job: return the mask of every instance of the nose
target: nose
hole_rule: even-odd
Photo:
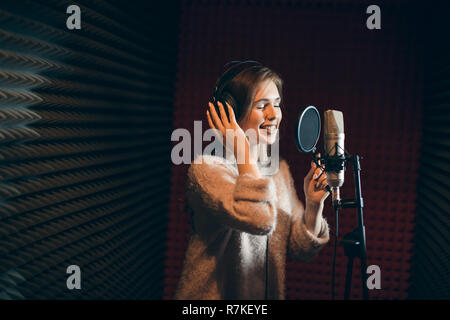
[[[267,105],[266,111],[267,109],[266,117],[270,120],[276,119],[277,115],[275,108],[272,103],[268,106]]]

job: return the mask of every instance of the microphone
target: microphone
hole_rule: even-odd
[[[327,110],[324,114],[324,161],[328,184],[331,188],[333,207],[338,208],[340,200],[340,193],[339,188],[344,184],[345,154],[344,142],[345,138],[344,129],[343,115],[341,111],[333,110]]]

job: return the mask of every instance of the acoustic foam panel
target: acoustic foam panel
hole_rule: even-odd
[[[401,10],[405,2],[380,2],[382,13],[382,30],[370,30],[366,29],[366,7],[373,3],[356,1],[186,1],[182,5],[181,30],[178,55],[179,59],[176,88],[174,128],[188,128],[192,135],[194,120],[201,120],[204,131],[208,126],[205,115],[212,89],[222,67],[229,60],[257,59],[280,73],[285,82],[282,112],[280,152],[289,162],[299,197],[303,201],[303,179],[309,168],[310,157],[298,153],[295,147],[293,132],[298,110],[303,106],[314,105],[322,112],[334,108],[344,112],[347,151],[361,155],[361,174],[367,242],[367,265],[379,265],[381,272],[381,290],[370,290],[370,299],[402,299],[407,297],[410,278],[411,258],[421,131],[422,61],[420,43],[411,27],[409,13]],[[173,166],[166,262],[165,299],[172,299],[178,283],[189,238],[189,215],[185,207],[185,184],[188,165]],[[287,299],[330,299],[334,215],[328,198],[324,214],[331,227],[331,241],[312,263],[287,262]],[[336,267],[336,298],[343,299],[346,265],[343,248],[338,246]],[[357,223],[356,210],[346,209],[340,212],[340,237],[356,228]],[[359,259],[354,262],[351,298],[361,298],[361,284],[359,274]],[[351,172],[347,169],[346,180],[342,193],[344,198],[352,198],[354,194]]]
[[[124,1],[50,1],[8,1],[0,3],[0,173],[0,298],[7,299],[125,299],[156,299],[162,297],[163,261],[166,231],[169,176],[168,142],[172,120],[173,82],[175,71],[177,14],[167,8],[141,4],[132,11]],[[81,30],[67,30],[66,25],[66,8],[73,3],[81,8]],[[69,290],[66,286],[66,267],[77,264],[81,269],[81,290]]]
[[[450,170],[449,166],[450,156],[449,114],[450,100],[449,86],[450,82],[450,67],[449,50],[442,41],[442,34],[450,34],[450,30],[447,21],[448,4],[442,4],[433,8],[433,18],[423,31],[427,42],[427,50],[424,59],[427,67],[425,74],[423,132],[418,185],[417,217],[415,223],[414,253],[412,259],[410,297],[416,299],[450,299],[450,237],[450,207],[449,180]]]

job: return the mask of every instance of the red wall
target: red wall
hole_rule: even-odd
[[[319,1],[312,4],[308,1],[270,1],[278,5],[257,5],[258,1],[230,1],[228,5],[218,5],[216,1],[190,1],[183,3],[179,40],[178,70],[174,122],[174,128],[188,128],[193,134],[193,120],[204,120],[203,129],[207,128],[205,112],[212,89],[222,65],[227,61],[249,59],[257,60],[279,72],[285,81],[283,110],[281,154],[290,164],[300,199],[304,199],[302,187],[303,178],[308,169],[310,157],[297,152],[292,135],[298,110],[303,106],[314,105],[322,112],[331,108],[343,111],[345,120],[346,150],[363,156],[361,176],[367,241],[368,265],[375,264],[381,267],[381,289],[368,292],[372,299],[406,299],[409,282],[416,194],[416,184],[421,131],[422,85],[421,53],[405,7],[399,2],[395,8],[380,0],[382,30],[370,30],[366,29],[366,5],[361,5],[359,1]],[[189,215],[184,211],[187,164],[172,167],[172,182],[167,243],[165,298],[172,299],[181,271],[189,234]],[[287,299],[330,299],[330,291],[333,244],[332,240],[312,263],[287,262]],[[336,269],[336,294],[338,299],[343,297],[345,281],[346,259],[342,247],[338,247]],[[342,236],[357,226],[356,212],[353,208],[340,211],[339,232]],[[353,272],[352,298],[360,298],[362,293],[357,260]],[[343,198],[354,197],[351,171],[347,170]],[[324,214],[334,231],[334,214],[328,199]]]

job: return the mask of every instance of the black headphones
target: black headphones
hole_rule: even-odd
[[[229,119],[229,116],[226,104],[227,103],[231,106],[236,114],[238,103],[231,93],[223,90],[229,82],[236,76],[240,73],[248,68],[256,66],[263,66],[259,62],[252,60],[248,60],[246,61],[231,61],[227,63],[223,66],[222,71],[228,67],[228,69],[220,76],[216,82],[212,96],[211,101],[215,107],[217,113],[220,117],[219,107],[217,103],[219,100],[223,105],[224,109],[227,116]],[[236,119],[237,121],[240,119]],[[228,66],[233,65],[230,67]]]

